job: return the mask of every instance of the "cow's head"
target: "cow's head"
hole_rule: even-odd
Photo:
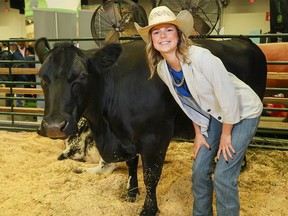
[[[101,72],[101,68],[107,67],[115,62],[121,51],[119,51],[118,56],[114,58],[103,58],[101,49],[97,53],[91,54],[76,47],[72,43],[64,42],[55,44],[53,49],[50,49],[48,42],[46,38],[40,38],[35,43],[35,51],[42,65],[39,72],[39,75],[41,79],[41,85],[44,93],[45,105],[44,117],[39,132],[40,135],[47,136],[51,138],[66,138],[77,133],[78,129],[77,124],[81,116],[87,107],[87,102],[92,99],[90,98],[91,89],[91,85],[96,85],[91,82],[91,76],[93,77]]]

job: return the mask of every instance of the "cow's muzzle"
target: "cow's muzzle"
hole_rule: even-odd
[[[54,118],[44,118],[42,121],[40,130],[38,130],[38,134],[42,136],[46,136],[53,139],[65,139],[72,135],[76,134],[78,131],[77,124],[75,121],[67,119],[58,119],[58,120]]]

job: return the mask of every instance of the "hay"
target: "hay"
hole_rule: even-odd
[[[93,164],[77,162],[72,160],[58,161],[57,157],[64,148],[63,140],[53,140],[39,136],[32,132],[14,132],[0,131],[1,140],[0,149],[0,211],[3,216],[19,215],[24,216],[88,216],[92,215],[103,216],[117,216],[121,215],[134,216],[140,213],[145,197],[145,189],[143,181],[142,167],[139,167],[139,180],[140,194],[134,203],[125,202],[125,193],[128,175],[125,165],[121,165],[119,169],[110,175],[101,175],[85,173],[77,174],[72,171],[78,167],[92,167]],[[239,182],[241,205],[241,216],[254,216],[261,215],[278,216],[287,215],[288,209],[288,195],[287,190],[288,170],[288,151],[249,149],[247,154],[248,158],[248,165],[246,170],[241,174]],[[162,175],[157,189],[160,212],[159,216],[182,216],[191,215],[193,197],[191,193],[191,169],[193,161],[192,155],[193,145],[187,142],[172,142],[167,153]]]

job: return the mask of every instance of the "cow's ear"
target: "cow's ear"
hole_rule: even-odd
[[[122,45],[120,44],[108,44],[106,45],[95,53],[93,57],[92,61],[93,67],[98,68],[96,69],[101,70],[106,69],[114,64],[117,60],[122,52]]]
[[[50,49],[50,48],[47,38],[42,37],[42,38],[37,39],[34,46],[35,47],[35,51],[38,57],[41,64],[43,64],[43,63],[47,57],[49,53]]]

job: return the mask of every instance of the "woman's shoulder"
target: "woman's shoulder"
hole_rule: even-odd
[[[194,43],[196,44],[193,44],[188,48],[189,52],[199,53],[202,52],[211,52],[206,48],[201,46],[201,45]]]
[[[194,59],[195,58],[201,57],[202,58],[206,55],[210,55],[211,53],[208,49],[196,44],[192,44],[194,45],[189,46],[188,51],[190,58]]]

